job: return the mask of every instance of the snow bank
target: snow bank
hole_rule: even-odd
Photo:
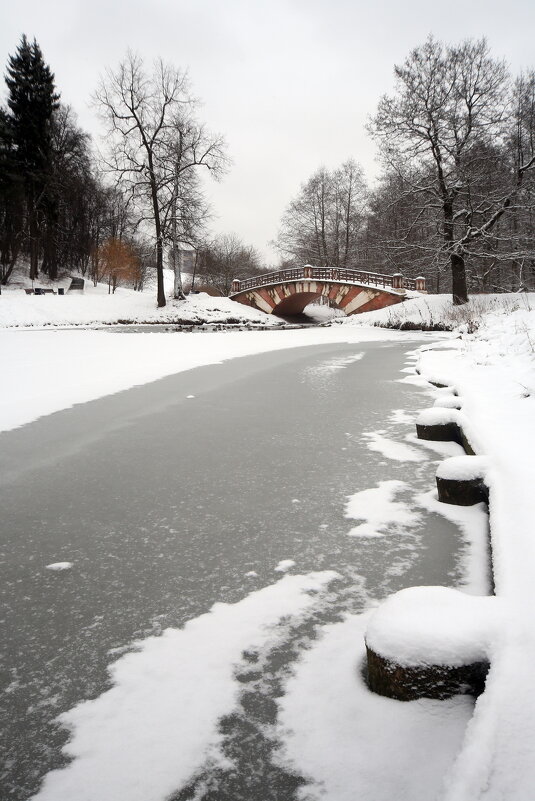
[[[454,306],[451,294],[425,295],[415,294],[403,302],[394,306],[337,320],[333,324],[348,326],[373,325],[393,327],[401,329],[422,328],[426,330],[475,331],[489,314],[500,313],[510,314],[518,310],[528,310],[535,306],[535,293],[512,293],[481,295],[471,295],[468,303],[461,306]]]
[[[338,576],[333,571],[286,577],[276,583],[251,594],[236,604],[215,603],[210,612],[188,622],[182,630],[168,629],[159,637],[151,637],[139,644],[139,650],[121,657],[110,669],[114,687],[95,700],[82,703],[60,717],[59,721],[73,730],[64,752],[74,759],[66,768],[49,773],[40,791],[34,797],[35,801],[160,801],[184,785],[202,764],[208,750],[219,743],[218,720],[234,708],[240,692],[240,684],[234,677],[234,670],[246,649],[260,648],[276,636],[276,627],[282,617],[302,615],[315,604],[315,595]]]
[[[461,754],[451,774],[444,801],[523,801],[532,797],[535,784],[535,700],[533,694],[533,671],[535,663],[535,629],[533,615],[535,604],[535,539],[533,535],[535,469],[535,312],[529,309],[527,298],[523,308],[495,310],[482,317],[476,334],[465,333],[456,352],[433,350],[420,353],[419,368],[422,376],[450,386],[463,398],[462,413],[468,424],[470,442],[478,453],[489,457],[492,467],[485,476],[489,491],[494,576],[497,596],[503,608],[503,627],[492,661],[485,692],[478,701]]]
[[[490,659],[499,626],[499,600],[495,597],[476,597],[447,587],[412,587],[399,591],[385,600],[371,616],[365,635],[367,644],[375,653],[404,666],[423,666],[428,665],[461,666]]]
[[[154,291],[137,292],[119,287],[114,294],[107,295],[101,286],[94,288],[87,281],[84,293],[68,293],[62,296],[53,294],[39,295],[27,295],[20,289],[3,289],[0,298],[0,328],[17,327],[41,327],[46,326],[63,327],[114,324],[124,321],[137,323],[216,324],[229,322],[267,327],[280,325],[281,321],[273,316],[223,297],[212,297],[204,293],[190,295],[183,301],[168,299],[166,307],[157,309]]]

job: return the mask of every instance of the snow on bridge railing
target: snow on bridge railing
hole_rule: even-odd
[[[307,279],[371,285],[388,289],[400,290],[404,289],[425,291],[425,278],[419,277],[415,279],[405,278],[399,273],[388,275],[359,270],[344,268],[312,267],[310,264],[302,267],[268,273],[243,280],[236,279],[232,282],[231,295],[269,285],[273,285],[291,281]]]

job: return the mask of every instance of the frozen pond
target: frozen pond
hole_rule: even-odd
[[[235,604],[289,575],[336,571],[340,576],[311,610],[290,622],[274,647],[249,653],[235,677],[240,689],[236,707],[219,721],[223,759],[201,762],[187,784],[174,787],[174,801],[203,798],[221,801],[292,801],[306,780],[273,759],[278,743],[270,735],[288,668],[322,625],[407,585],[455,583],[460,577],[458,530],[441,517],[412,508],[413,496],[432,488],[437,454],[404,438],[414,430],[411,413],[429,404],[429,396],[417,386],[399,382],[409,344],[318,345],[239,359],[187,372],[55,414],[0,436],[1,556],[4,647],[2,658],[4,749],[1,798],[22,801],[36,793],[45,773],[67,763],[61,752],[69,733],[53,719],[82,700],[97,698],[110,684],[106,667],[136,640],[179,627],[209,611],[215,602]],[[381,537],[368,536],[378,521],[368,521],[369,530],[353,531],[360,521],[345,516],[349,496],[390,481],[381,491],[404,513],[384,524]]]

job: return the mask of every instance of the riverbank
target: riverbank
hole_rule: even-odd
[[[535,541],[533,536],[535,465],[535,312],[525,308],[505,313],[494,312],[484,316],[476,332],[451,342],[447,350],[422,350],[418,364],[422,382],[429,381],[450,387],[458,396],[462,426],[474,450],[490,459],[486,480],[489,487],[489,508],[496,594],[504,615],[504,622],[498,638],[484,694],[478,699],[462,750],[448,781],[444,801],[474,801],[478,799],[524,801],[532,796],[535,783],[535,704],[532,691],[532,677],[535,660],[535,642],[533,610],[535,601]]]

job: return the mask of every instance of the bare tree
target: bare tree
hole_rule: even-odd
[[[179,245],[185,245],[196,248],[204,238],[206,224],[210,217],[210,211],[202,190],[198,168],[205,167],[217,180],[227,167],[223,139],[212,134],[190,116],[183,115],[180,122],[176,139],[170,142],[166,168],[169,173],[167,182],[168,190],[168,201],[165,211],[164,228],[165,236],[171,245],[171,261],[174,273],[174,298],[184,298],[179,253]]]
[[[361,168],[350,159],[338,169],[331,171],[321,168],[302,186],[299,195],[290,203],[283,216],[276,246],[282,254],[302,263],[308,262],[319,266],[344,267],[357,260],[359,237],[364,219],[367,192]]]
[[[146,72],[142,59],[133,52],[129,52],[115,71],[108,70],[97,89],[95,100],[107,125],[107,149],[106,168],[115,174],[118,181],[140,210],[139,222],[149,221],[153,225],[156,243],[157,303],[160,308],[166,304],[163,279],[163,256],[167,219],[177,218],[170,210],[177,193],[177,149],[183,135],[185,121],[190,122],[194,101],[191,97],[187,75],[160,60],[156,62],[153,73]],[[188,170],[202,164],[214,169],[213,156],[222,154],[222,142],[218,136],[211,144],[205,135],[202,144],[197,147],[189,147]]]
[[[445,46],[430,37],[424,45],[413,50],[403,65],[395,67],[396,94],[382,98],[370,129],[379,144],[386,166],[400,177],[406,194],[413,198],[413,215],[405,235],[423,218],[435,217],[439,241],[421,242],[421,248],[427,248],[429,258],[447,258],[451,268],[453,300],[457,304],[467,302],[466,260],[480,244],[489,238],[498,222],[519,196],[525,173],[534,166],[533,154],[518,160],[513,169],[508,165],[503,146],[508,136],[510,121],[510,80],[504,63],[491,57],[485,40],[464,42],[457,46]],[[502,180],[488,180],[499,172]]]
[[[205,283],[217,290],[220,295],[227,296],[230,292],[233,278],[245,278],[258,274],[260,270],[260,258],[254,248],[246,245],[234,234],[225,234],[217,237],[209,244],[199,249],[199,256],[197,269]]]

